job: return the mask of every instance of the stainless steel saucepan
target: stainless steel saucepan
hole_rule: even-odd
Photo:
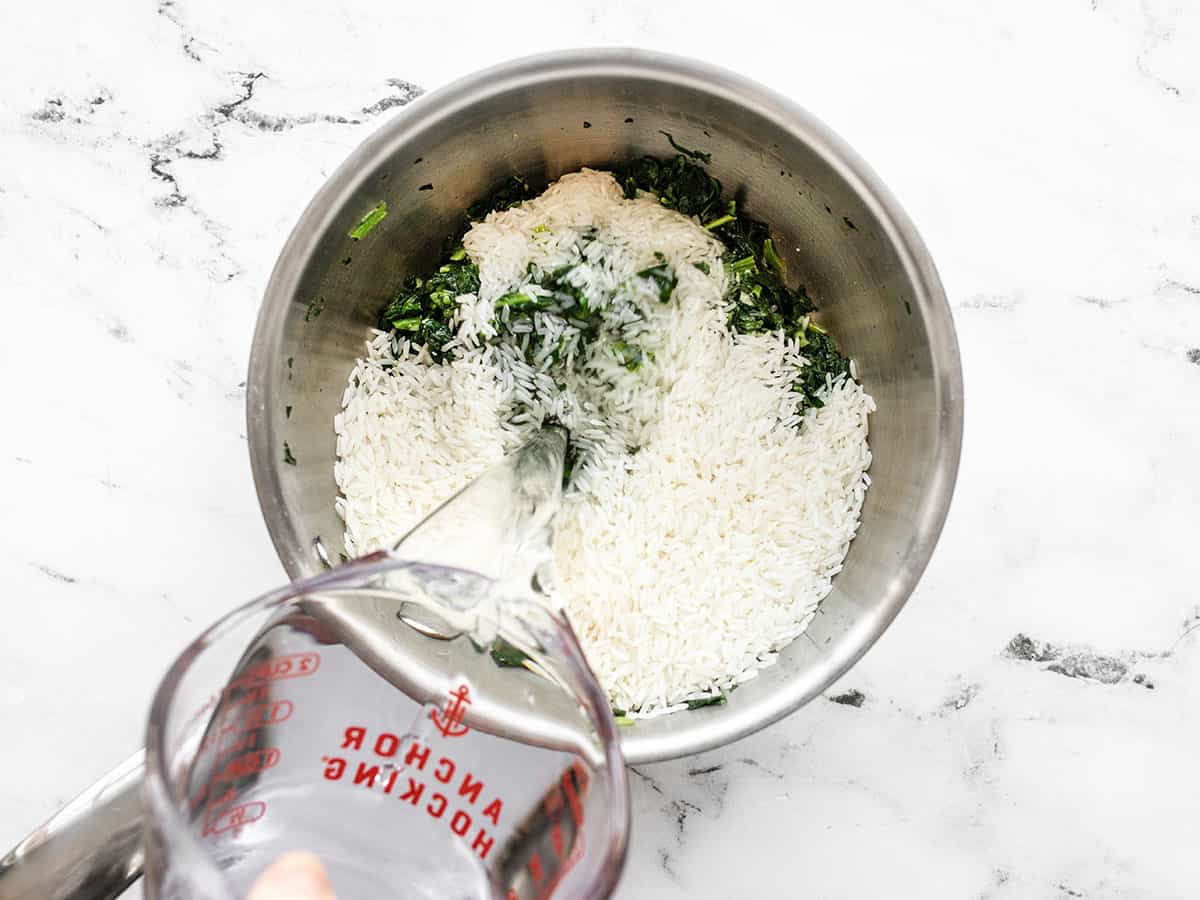
[[[333,425],[347,377],[371,327],[405,274],[427,272],[471,203],[513,173],[543,181],[585,166],[603,168],[643,154],[671,155],[665,130],[681,145],[711,152],[710,170],[748,213],[772,225],[789,266],[819,305],[822,320],[855,360],[863,383],[879,405],[869,424],[873,466],[861,527],[832,591],[806,635],[782,652],[779,663],[739,689],[727,704],[638,723],[624,732],[623,752],[635,764],[690,754],[736,740],[794,711],[842,675],[884,631],[906,601],[932,553],[950,502],[958,465],[962,423],[961,370],[951,314],[931,259],[910,221],[867,165],[828,129],[795,104],[735,74],[693,61],[654,53],[616,49],[565,52],[515,61],[467,78],[418,100],[375,133],[337,170],[309,205],[280,256],[262,306],[252,350],[248,386],[248,437],[260,503],[279,556],[292,578],[320,570],[322,546],[337,558],[343,525],[335,514]],[[379,201],[387,201],[388,215],[366,239],[355,242],[347,234]],[[297,465],[283,464],[285,441]]]

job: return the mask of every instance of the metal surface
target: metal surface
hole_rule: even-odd
[[[142,873],[142,807],[140,795],[144,772],[144,754],[141,750],[83,792],[0,860],[0,900],[107,900],[118,895]]]
[[[341,524],[334,512],[334,418],[350,370],[377,315],[405,274],[429,269],[446,237],[460,226],[466,206],[512,172],[543,181],[586,165],[602,168],[640,154],[670,154],[663,129],[683,145],[711,152],[710,171],[739,196],[740,208],[772,225],[791,272],[798,273],[842,347],[855,358],[862,381],[879,406],[871,420],[872,478],[859,533],[831,592],[807,633],[782,652],[778,664],[741,688],[726,705],[640,722],[622,736],[630,763],[671,758],[724,744],[763,728],[818,695],[864,653],[898,614],[926,566],[948,510],[959,461],[962,421],[961,370],[951,314],[931,260],[909,219],[864,162],[824,126],[791,102],[741,77],[697,62],[631,50],[584,50],[524,59],[479,73],[417,100],[364,142],[324,185],[304,213],[280,255],[261,307],[249,368],[247,408],[250,455],[263,514],[280,558],[292,578],[321,567],[312,547],[318,537],[335,552],[341,548]],[[388,202],[388,216],[358,243],[346,234],[381,199]],[[285,440],[297,465],[283,464]]]

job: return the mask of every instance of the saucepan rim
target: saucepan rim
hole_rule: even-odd
[[[364,177],[393,154],[397,142],[482,101],[548,81],[628,78],[697,91],[728,101],[766,119],[817,154],[873,214],[908,278],[912,304],[923,317],[932,358],[934,399],[940,414],[930,476],[918,501],[909,511],[915,538],[887,583],[882,601],[846,633],[818,663],[752,701],[694,711],[686,729],[629,728],[621,743],[630,764],[675,758],[726,744],[766,727],[811,700],[849,669],[885,631],[907,600],[928,563],[948,513],[957,474],[962,441],[963,399],[960,357],[950,308],[930,255],[911,221],[882,182],[847,144],[797,104],[740,75],[703,62],[655,52],[627,49],[582,49],[521,58],[473,74],[415,100],[365,140],[330,177],[305,210],[280,253],[264,296],[251,349],[247,386],[247,433],[253,474],[262,513],[283,566],[292,579],[313,574],[319,567],[287,511],[271,414],[285,318],[311,255]]]

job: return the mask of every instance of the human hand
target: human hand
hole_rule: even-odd
[[[305,852],[291,852],[282,856],[264,871],[256,881],[246,900],[337,900],[322,864],[313,854]]]

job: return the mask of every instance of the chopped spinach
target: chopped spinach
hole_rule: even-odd
[[[639,369],[643,361],[643,353],[641,349],[628,343],[624,340],[619,339],[612,342],[610,346],[619,363],[631,372]]]
[[[767,238],[764,242],[763,247],[763,252],[765,260],[772,270],[774,270],[781,280],[786,280],[787,276],[786,264],[778,254],[771,238]]]
[[[502,638],[497,637],[493,643],[490,653],[491,657],[497,666],[504,668],[511,667],[522,667],[526,661],[530,659],[529,655]]]
[[[577,443],[568,439],[568,445],[564,460],[563,477],[562,486],[563,484],[564,490],[569,483],[575,468],[579,461],[580,451]]]
[[[682,148],[668,135],[669,141],[679,153],[669,160],[646,156],[629,163],[618,176],[628,198],[643,192],[655,194],[663,205],[687,215],[696,217],[727,247],[722,259],[731,285],[730,328],[741,333],[781,331],[798,342],[808,363],[793,389],[803,396],[802,408],[822,405],[817,394],[829,375],[835,378],[848,374],[849,363],[826,333],[810,318],[816,307],[802,287],[791,289],[786,284],[787,268],[765,224],[739,213],[735,200],[723,197],[721,184],[695,161],[707,162],[707,155]]]
[[[707,230],[714,230],[731,222],[735,221],[736,217],[732,211],[727,213],[708,222],[702,226]],[[733,201],[730,201],[730,205],[733,206]]]
[[[371,232],[387,215],[387,201],[382,201],[369,211],[349,233],[349,237],[356,241],[360,240]]]
[[[553,298],[543,297],[534,297],[520,291],[512,291],[495,300],[495,308],[499,309],[507,307],[514,311],[530,311],[548,308],[554,303]]]
[[[800,341],[801,351],[808,363],[801,371],[800,376],[792,386],[792,390],[803,395],[805,407],[823,407],[823,402],[818,394],[825,384],[827,378],[849,377],[849,360],[839,352],[831,337],[815,322],[809,321]]]
[[[545,272],[531,264],[528,270],[529,282],[523,288],[504,295],[496,301],[497,317],[494,324],[500,334],[519,334],[525,341],[525,358],[531,364],[544,357],[545,333],[539,329],[529,327],[529,319],[536,313],[542,312],[558,316],[579,331],[581,345],[592,343],[603,336],[605,344],[619,364],[631,371],[639,370],[644,360],[643,351],[627,339],[623,331],[606,323],[604,308],[594,306],[582,289],[571,281],[576,265],[571,265],[557,271]],[[668,300],[676,282],[663,256],[657,253],[660,263],[638,274],[653,281],[661,301]],[[561,337],[549,353],[551,364],[556,368],[565,361],[562,353],[566,339]],[[573,368],[578,373],[595,376],[596,372],[584,372],[584,354],[576,354],[573,358]],[[583,234],[580,239],[584,246],[593,239],[595,235]],[[567,464],[568,474],[574,462],[569,455]]]
[[[780,274],[786,270],[763,223],[744,217],[740,217],[725,229],[721,237],[727,248],[723,260],[731,285],[732,301],[729,317],[730,325],[741,334],[783,330],[791,337],[796,337],[802,320],[816,308],[803,289],[789,289]]]
[[[828,377],[837,378],[849,374],[849,362],[838,350],[831,338],[810,318],[816,307],[802,286],[793,290],[786,284],[787,268],[765,224],[738,212],[735,200],[723,197],[720,182],[682,152],[671,159],[641,158],[628,165],[620,174],[620,181],[628,197],[636,196],[639,191],[655,194],[663,205],[699,219],[727,247],[722,259],[732,289],[728,321],[733,331],[748,334],[779,330],[798,342],[808,363],[792,388],[803,397],[799,410],[823,405],[818,395]],[[703,272],[708,264],[694,263]],[[638,274],[650,277],[653,269]]]
[[[803,288],[787,286],[787,267],[765,224],[740,213],[735,199],[724,196],[721,183],[702,167],[711,159],[707,152],[681,147],[668,132],[663,132],[677,154],[669,159],[646,156],[633,160],[614,172],[627,197],[652,193],[662,205],[696,219],[726,246],[722,259],[730,287],[728,326],[737,333],[781,332],[798,343],[807,362],[792,388],[800,396],[799,411],[823,405],[819,395],[827,380],[848,375],[849,363],[825,331],[811,319],[815,306]],[[489,195],[469,207],[467,221],[431,276],[408,276],[381,316],[380,327],[426,348],[437,363],[449,358],[458,296],[479,291],[479,270],[468,258],[460,239],[471,221],[479,221],[492,211],[509,209],[535,196],[538,190],[522,176],[512,175],[498,184]],[[578,373],[583,354],[571,356],[560,341],[555,347],[543,348],[544,334],[531,326],[537,313],[557,314],[578,331],[581,345],[603,337],[617,362],[632,372],[640,368],[648,355],[626,335],[605,325],[604,310],[592,308],[584,292],[571,281],[572,268],[544,273],[531,264],[526,285],[496,300],[497,331],[520,336],[527,362],[548,359],[556,367],[570,357]],[[660,253],[655,264],[636,273],[653,284],[660,302],[668,302],[678,284],[678,275]],[[563,474],[567,480],[577,460],[569,457]],[[708,262],[693,262],[697,269],[710,275]],[[595,235],[586,231],[580,236],[585,242]]]
[[[664,261],[656,265],[638,272],[637,277],[650,279],[657,285],[659,300],[664,303],[668,302],[678,282],[669,264]]]
[[[686,706],[688,710],[693,710],[705,707],[724,705],[727,701],[725,694],[718,694],[714,696],[699,698],[686,701]]]
[[[648,156],[632,161],[617,174],[627,197],[635,197],[639,191],[654,194],[662,204],[687,216],[695,216],[704,222],[729,213],[728,202],[722,199],[720,182],[683,154],[665,160]]]
[[[445,347],[453,337],[451,323],[457,308],[458,295],[477,292],[480,283],[478,269],[467,257],[460,247],[456,247],[434,273],[428,277],[408,276],[404,281],[400,290],[381,315],[380,326],[427,347],[432,357],[439,362],[445,358]]]
[[[511,175],[493,188],[491,192],[468,208],[468,216],[471,221],[479,221],[486,217],[490,212],[506,210],[534,197],[537,193],[527,180],[518,175]]]

